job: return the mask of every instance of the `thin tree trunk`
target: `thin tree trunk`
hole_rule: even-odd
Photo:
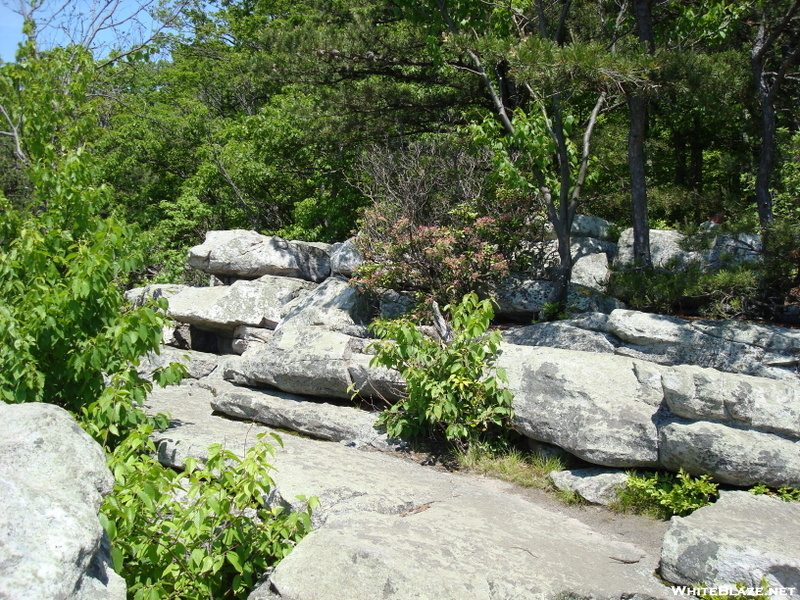
[[[631,196],[634,238],[634,258],[648,268],[652,266],[649,242],[649,225],[646,188],[644,147],[647,113],[647,97],[629,93],[627,97],[630,115],[630,123],[628,147],[628,156],[631,181]],[[647,43],[647,53],[655,54],[655,42],[651,6],[652,0],[633,0],[633,9],[639,41]]]
[[[639,96],[629,96],[628,100],[630,112],[630,123],[628,147],[628,158],[631,182],[631,195],[634,239],[634,259],[647,267],[652,267],[649,239],[649,226],[645,170],[644,147],[647,102],[646,98]]]
[[[763,21],[757,33],[752,55],[752,71],[754,83],[757,89],[757,96],[761,110],[761,142],[759,162],[755,185],[757,211],[760,224],[765,227],[773,222],[772,199],[769,186],[774,160],[775,132],[775,112],[770,88],[764,73],[764,63],[766,30]]]

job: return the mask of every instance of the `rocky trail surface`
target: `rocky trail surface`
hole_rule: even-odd
[[[272,502],[300,506],[297,495],[317,496],[321,503],[314,516],[315,528],[271,574],[269,580],[252,594],[251,599],[276,597],[297,600],[328,599],[426,599],[435,600],[556,598],[568,595],[597,598],[672,597],[672,591],[656,578],[661,541],[668,524],[633,516],[617,515],[598,507],[572,507],[559,504],[544,492],[523,489],[495,480],[440,471],[403,458],[401,453],[381,453],[284,433],[274,461],[275,492]],[[188,456],[202,458],[207,446],[217,442],[238,453],[244,453],[268,427],[215,415],[210,405],[215,396],[202,382],[153,391],[148,400],[148,411],[171,413],[172,426],[157,436],[160,461],[177,466]]]

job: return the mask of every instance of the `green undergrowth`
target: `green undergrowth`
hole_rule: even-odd
[[[311,511],[318,504],[315,498],[309,499],[304,511],[288,512],[282,507],[270,507],[267,502],[273,483],[269,461],[275,451],[272,443],[261,440],[241,458],[217,445],[210,446],[204,464],[188,457],[182,472],[163,467],[155,458],[155,446],[150,438],[151,428],[142,426],[123,441],[108,459],[115,479],[114,492],[105,498],[100,517],[111,541],[114,569],[127,580],[129,598],[136,600],[196,600],[212,598],[246,598],[262,575],[290,552],[294,546],[311,528]],[[281,444],[280,438],[273,433],[273,443]]]
[[[639,473],[629,472],[629,478],[625,486],[618,491],[618,501],[611,506],[617,511],[646,515],[660,519],[668,519],[674,515],[686,516],[698,508],[713,503],[718,495],[718,484],[712,482],[709,475],[694,477],[682,470],[677,474],[661,472]]]
[[[550,489],[552,485],[548,477],[550,472],[556,470],[564,470],[567,466],[563,460],[557,457],[549,457],[539,453],[527,454],[515,449],[498,452],[490,451],[474,445],[464,450],[456,451],[456,460],[459,466],[466,471],[482,475],[494,477],[520,486],[539,489]]]

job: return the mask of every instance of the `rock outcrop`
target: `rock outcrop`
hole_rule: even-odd
[[[196,246],[189,251],[189,265],[203,272],[214,275],[252,279],[265,275],[273,275],[298,278],[319,283],[329,276],[331,271],[329,246],[287,240],[274,236],[264,236],[253,231],[241,230],[227,230],[225,231],[209,231],[203,244]]]
[[[800,331],[776,327],[729,321],[685,320],[681,318],[622,309],[617,309],[608,314],[600,312],[589,313],[556,323],[544,323],[521,328],[508,333],[505,339],[516,344],[608,352],[665,365],[693,365],[712,368],[729,373],[740,373],[760,377],[798,381],[797,370],[800,360]]]
[[[745,491],[723,492],[715,504],[701,508],[686,517],[673,517],[663,542],[661,560],[661,575],[672,583],[690,586],[698,584],[733,589],[740,583],[749,588],[761,587],[763,578],[768,587],[781,588],[795,588],[789,595],[800,598],[800,548],[793,536],[800,526],[800,503],[784,501],[766,496],[755,496]]]
[[[100,446],[86,434],[66,411],[53,405],[35,403],[16,405],[0,404],[0,484],[2,488],[3,507],[0,516],[0,597],[18,600],[126,600],[126,583],[112,570],[107,538],[98,518],[102,497],[113,490],[113,479]]]

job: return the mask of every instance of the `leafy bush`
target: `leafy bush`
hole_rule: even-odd
[[[776,489],[773,489],[763,484],[758,484],[749,490],[752,493],[758,495],[768,495],[779,498],[786,501],[800,502],[800,489],[787,486],[783,486]]]
[[[364,213],[359,243],[366,262],[357,273],[357,283],[370,290],[390,289],[417,291],[419,297],[433,296],[441,302],[458,302],[466,293],[482,289],[504,278],[510,270],[530,266],[522,249],[524,240],[535,237],[540,228],[535,226],[534,196],[522,197],[519,193],[497,188],[489,179],[491,160],[486,152],[473,152],[460,141],[435,139],[413,144],[398,150],[375,148],[361,159],[359,189],[374,202]]]
[[[115,476],[114,492],[105,499],[101,517],[111,540],[114,569],[126,578],[129,596],[136,600],[232,598],[245,598],[266,570],[290,552],[295,542],[311,529],[311,511],[316,504],[316,499],[309,499],[306,511],[286,513],[282,507],[270,508],[266,504],[273,482],[267,472],[272,468],[268,462],[275,448],[264,440],[251,448],[243,459],[217,445],[211,446],[204,465],[187,458],[184,472],[176,472],[164,467],[152,457],[156,449],[149,437],[151,429],[143,426],[123,442],[110,457],[109,464]]]
[[[745,316],[758,285],[757,274],[751,265],[735,265],[712,271],[705,270],[697,263],[685,267],[672,269],[652,268],[627,269],[614,272],[610,286],[610,293],[628,304],[631,308],[662,313],[668,313],[678,310],[694,310],[710,318],[729,318]]]
[[[619,493],[619,500],[616,505],[616,509],[647,514],[657,518],[667,519],[674,515],[685,516],[697,509],[713,502],[717,495],[718,485],[712,482],[710,476],[706,475],[695,478],[681,469],[677,475],[670,473],[647,473],[643,474],[629,473],[629,479]]]
[[[443,433],[449,441],[465,441],[469,444],[501,435],[503,428],[508,426],[512,417],[512,393],[502,385],[506,380],[503,370],[494,367],[501,339],[499,332],[486,333],[493,314],[490,300],[480,301],[475,293],[470,293],[458,304],[445,307],[444,312],[450,314],[455,338],[449,343],[431,338],[422,333],[413,320],[375,321],[370,327],[383,341],[376,344],[377,353],[370,364],[398,369],[406,381],[408,395],[382,414],[380,420],[391,437],[414,437],[431,431]]]

